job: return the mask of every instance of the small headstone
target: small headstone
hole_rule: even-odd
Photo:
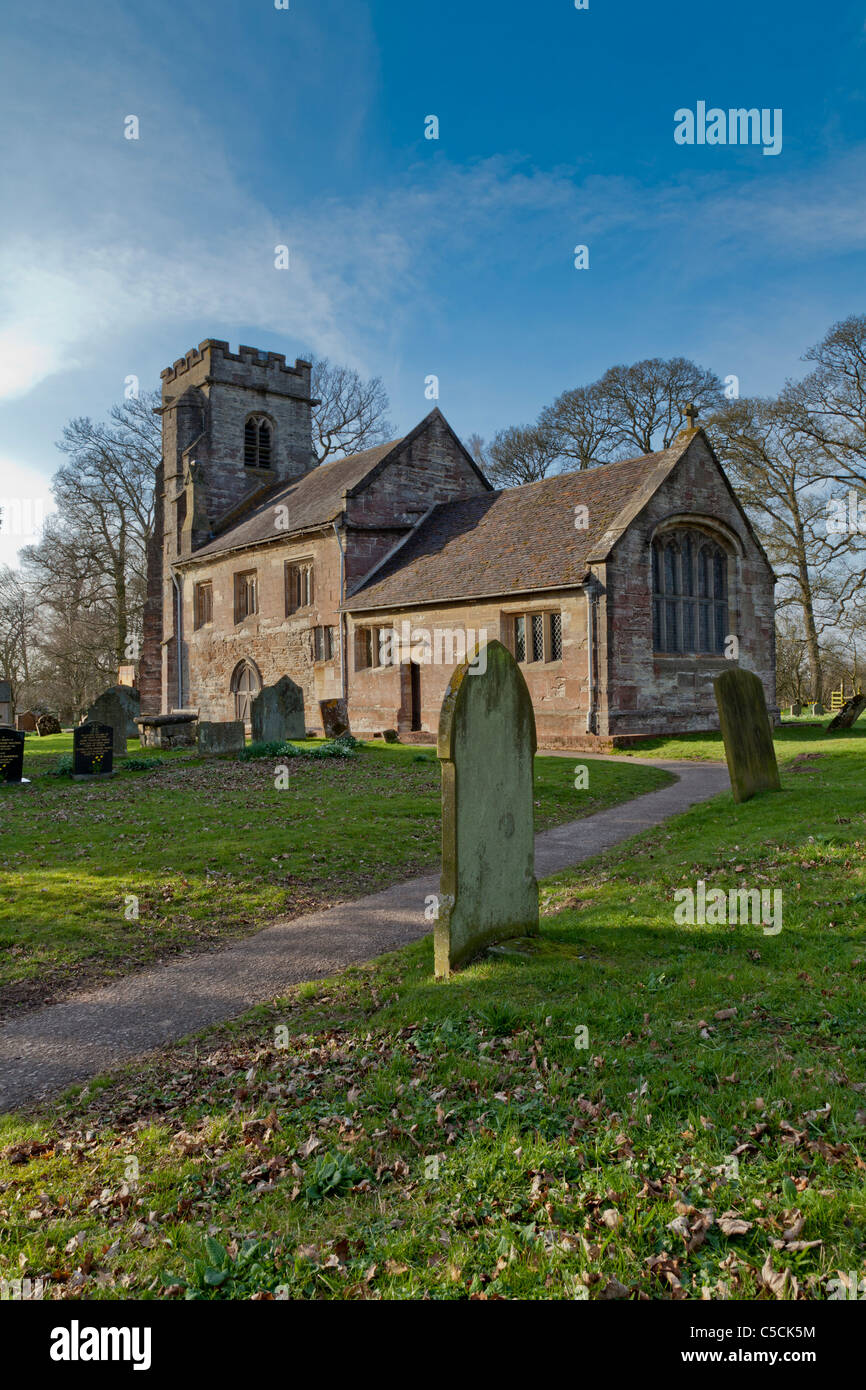
[[[111,775],[113,771],[114,730],[111,725],[85,722],[77,726],[73,731],[73,778],[79,778]]]
[[[55,716],[48,714],[44,714],[39,716],[36,722],[36,729],[39,737],[43,737],[58,734],[62,732],[61,726],[59,721]]]
[[[241,752],[245,746],[245,733],[244,720],[220,722],[198,721],[197,744],[199,753],[209,756]]]
[[[734,801],[740,803],[763,791],[781,790],[770,721],[762,682],[757,675],[742,668],[735,668],[725,672],[713,682]]]
[[[792,717],[800,717],[802,713],[802,707],[800,703],[795,703],[791,705],[790,713]]]
[[[25,740],[25,732],[9,727],[0,727],[0,784],[20,784],[29,780],[23,778],[23,760]]]
[[[851,728],[866,708],[866,695],[858,693],[847,700],[828,726],[828,732]]]
[[[265,686],[251,702],[251,729],[253,742],[269,742],[304,738],[306,732],[304,710],[303,689],[287,676],[283,677],[272,686]]]
[[[18,730],[25,732],[35,732],[37,727],[37,716],[31,711],[26,711],[17,714],[15,723]]]
[[[812,712],[813,716],[822,716],[825,712],[825,708],[822,702],[818,701],[813,703]]]
[[[349,730],[349,725],[346,702],[344,699],[331,698],[319,702],[324,732],[327,738],[335,738]]]
[[[140,698],[137,690],[132,687],[117,685],[104,691],[92,704],[85,715],[85,722],[99,722],[109,724],[116,730],[114,753],[119,756],[127,754],[126,739],[137,737],[137,727],[134,721],[140,711]]]
[[[442,770],[442,867],[438,915],[434,935],[435,974],[441,978],[494,942],[538,934],[538,891],[534,868],[533,763],[536,742],[535,723],[531,699],[523,676],[511,653],[497,640],[486,644],[486,667],[464,662],[454,670],[441,709],[437,750]]]

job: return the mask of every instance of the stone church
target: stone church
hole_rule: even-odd
[[[251,698],[286,674],[303,688],[307,728],[322,731],[321,701],[344,700],[352,730],[361,737],[394,728],[406,739],[433,741],[445,688],[455,663],[491,637],[506,643],[521,665],[533,700],[540,747],[590,748],[624,744],[632,737],[718,728],[712,681],[734,659],[759,675],[775,718],[774,573],[701,427],[686,428],[665,451],[494,491],[437,408],[401,439],[317,466],[312,444],[310,363],[208,339],[162,373],[163,458],[151,548],[140,681],[143,713],[195,708],[205,720],[248,719]]]

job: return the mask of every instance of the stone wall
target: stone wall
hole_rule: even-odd
[[[346,515],[347,538],[346,579],[348,592],[380,562],[433,505],[476,495],[487,490],[444,420],[439,414],[411,433],[395,456],[369,484],[348,500]]]
[[[739,664],[757,674],[763,682],[770,714],[778,721],[775,685],[774,588],[772,574],[700,434],[615,548],[607,564],[596,567],[603,591],[600,601],[601,670],[607,674],[600,691],[599,734],[703,731],[719,727],[712,681],[732,664],[723,656],[655,655],[653,651],[651,600],[651,542],[658,527],[679,520],[694,529],[704,529],[729,552],[729,632],[739,638]]]
[[[428,631],[435,656],[435,634],[448,631],[474,634],[476,643],[480,632],[511,647],[513,618],[515,614],[556,610],[562,614],[562,660],[520,665],[532,698],[539,746],[574,746],[575,734],[585,732],[587,701],[586,604],[582,590],[567,590],[462,604],[450,604],[373,614],[360,612],[350,615],[348,626],[349,676],[349,714],[352,731],[358,736],[394,728],[403,735],[411,732],[411,686],[408,665],[366,668],[357,666],[360,630],[366,627],[395,628],[401,636],[407,623],[410,643],[414,632]],[[457,659],[420,664],[421,732],[433,737],[436,733],[442,701]]]
[[[202,720],[234,720],[235,706],[231,688],[232,673],[243,658],[253,662],[264,685],[273,685],[285,674],[302,687],[309,728],[320,729],[318,700],[340,696],[339,623],[339,548],[332,532],[297,540],[278,542],[183,567],[184,703],[199,709]],[[314,566],[314,602],[288,617],[285,613],[285,566],[288,561],[312,559]],[[234,575],[252,570],[256,571],[259,612],[239,622],[234,622]],[[196,582],[213,582],[213,622],[195,631],[194,593]],[[331,661],[315,662],[312,629],[316,626],[334,627],[334,653]]]

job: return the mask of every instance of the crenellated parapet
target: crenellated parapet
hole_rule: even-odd
[[[225,383],[309,401],[310,394],[311,363],[302,359],[296,359],[294,366],[288,365],[284,354],[241,345],[236,353],[231,351],[228,342],[208,338],[161,372],[164,402],[168,402],[188,387],[216,383]]]

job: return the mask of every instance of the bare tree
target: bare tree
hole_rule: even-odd
[[[826,473],[839,483],[866,484],[866,315],[855,315],[834,325],[820,343],[807,351],[804,359],[815,364],[808,376],[799,384],[788,388],[787,394],[792,403],[802,407],[801,430],[810,436],[826,458]]]
[[[486,476],[495,487],[513,487],[540,480],[550,473],[560,454],[558,443],[554,434],[542,425],[526,425],[500,430],[494,437],[487,451]]]
[[[34,645],[34,604],[32,596],[20,573],[4,565],[0,570],[0,676],[9,681],[12,691],[13,703],[18,703],[22,694],[27,694],[30,683]]]
[[[115,659],[118,664],[128,659],[128,636],[140,623],[140,609],[146,581],[146,547],[153,527],[154,481],[161,454],[160,419],[152,413],[159,396],[148,392],[113,407],[108,423],[95,423],[87,417],[73,419],[64,429],[58,448],[70,458],[53,477],[53,492],[66,529],[77,536],[80,550],[88,553],[93,567],[110,581],[115,625]]]
[[[621,441],[622,431],[609,393],[597,382],[587,386],[580,386],[564,392],[550,405],[541,412],[539,423],[556,441],[559,454],[565,459],[575,462],[579,471],[609,461],[612,452]]]
[[[820,701],[824,687],[820,635],[832,626],[852,588],[852,573],[846,568],[840,547],[828,538],[826,526],[826,481],[812,440],[802,432],[802,413],[787,400],[743,399],[730,403],[709,422],[715,446],[757,530],[783,588],[776,608],[795,607],[801,622],[811,674],[812,698]]]
[[[685,422],[685,407],[692,402],[704,413],[721,405],[723,401],[722,384],[716,374],[682,357],[645,359],[629,366],[620,365],[608,369],[592,389],[601,421],[609,420],[615,442],[621,451],[636,449],[640,455],[668,448]]]
[[[321,402],[313,410],[313,444],[320,464],[333,453],[352,454],[385,442],[393,437],[393,428],[388,419],[389,401],[381,378],[375,376],[364,381],[354,369],[332,363],[326,358],[314,358],[312,363],[311,386],[313,398]]]

